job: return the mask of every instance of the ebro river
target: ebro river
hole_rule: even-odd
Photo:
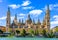
[[[58,38],[42,38],[34,37],[36,38],[32,37],[34,38],[29,37],[31,38],[27,37],[14,37],[10,38],[6,37],[1,37],[0,40],[58,40]]]

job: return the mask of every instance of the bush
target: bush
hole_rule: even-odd
[[[3,34],[3,32],[4,31],[0,30],[0,34]]]
[[[39,32],[37,28],[34,33],[35,35],[39,35]]]
[[[34,30],[30,29],[30,36],[34,36]]]
[[[19,34],[21,32],[18,30],[16,30],[16,33]]]
[[[25,29],[23,29],[21,35],[22,36],[24,36],[25,38],[26,33]]]
[[[51,30],[51,32],[47,34],[48,39],[49,38],[52,38],[56,36],[54,34]]]
[[[43,29],[42,33],[44,37],[48,36],[46,34],[46,30]]]

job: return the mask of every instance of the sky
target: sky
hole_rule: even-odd
[[[25,23],[26,18],[27,20],[27,16],[29,13],[32,20],[34,19],[36,23],[38,20],[39,19],[41,23],[42,23],[45,16],[46,10],[47,5],[49,5],[50,13],[50,20],[51,28],[55,28],[53,27],[58,26],[58,0],[0,0],[0,26],[6,26],[6,18],[8,7],[10,7],[11,20],[11,24],[13,22],[15,14],[17,14],[17,18],[19,22],[19,18],[21,21],[23,19]]]

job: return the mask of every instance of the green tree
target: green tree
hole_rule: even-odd
[[[34,33],[35,35],[39,35],[39,32],[37,28]]]
[[[0,30],[0,34],[3,34],[3,32],[4,31]]]
[[[52,38],[56,36],[54,34],[51,30],[51,32],[47,34],[48,39],[49,38]]]
[[[25,29],[23,29],[21,35],[22,36],[24,36],[25,38],[26,33]]]
[[[21,32],[18,30],[16,30],[17,35]]]
[[[45,38],[46,36],[46,31],[47,30],[43,29],[42,33]]]
[[[30,35],[33,36],[34,36],[34,30],[30,29]]]

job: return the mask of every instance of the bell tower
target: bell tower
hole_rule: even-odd
[[[47,5],[46,15],[45,20],[46,18],[46,26],[49,33],[50,30],[50,14],[49,5]]]
[[[43,25],[42,28],[43,28],[49,32],[50,30],[50,14],[49,5],[47,5],[47,7],[45,17],[43,21]]]
[[[10,16],[10,8],[8,7],[7,15],[6,22],[6,32],[10,31],[9,30],[10,24],[10,19],[11,21]]]

